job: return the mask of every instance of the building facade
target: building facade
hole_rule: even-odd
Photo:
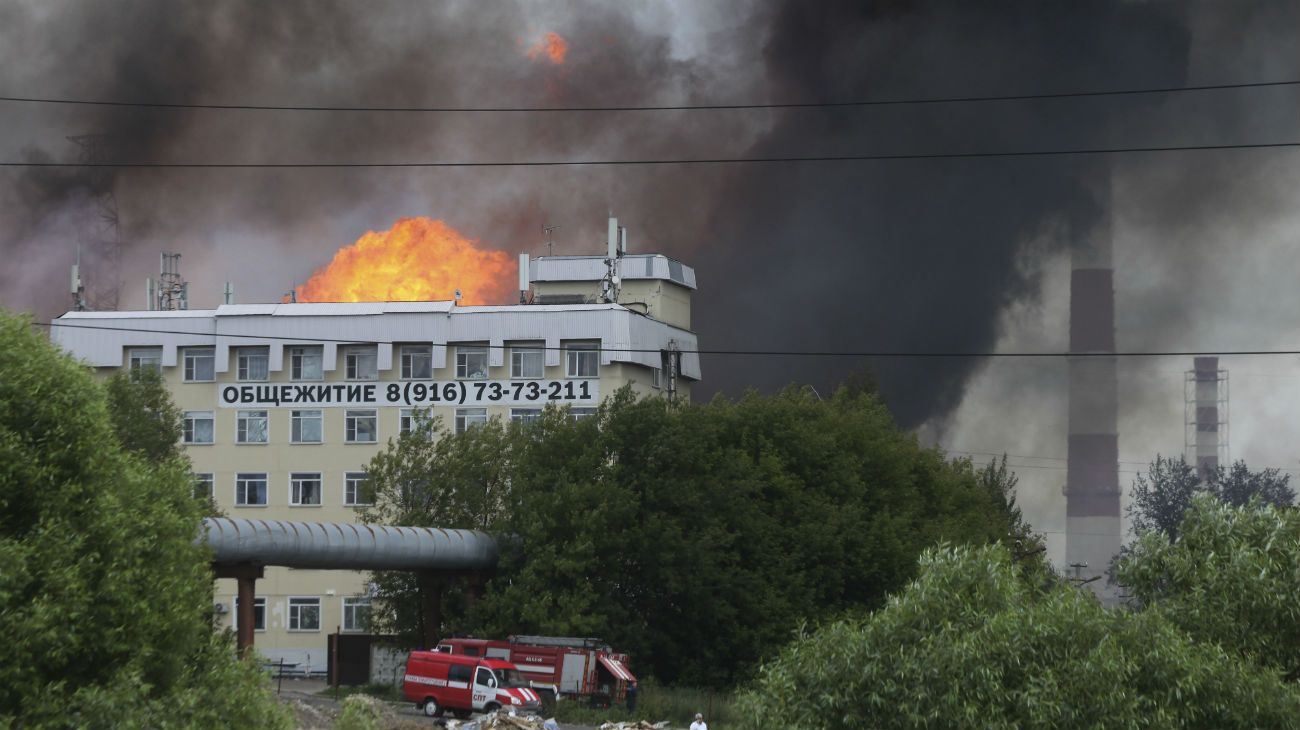
[[[193,466],[197,486],[229,517],[317,522],[357,522],[357,510],[365,506],[365,465],[392,439],[412,428],[416,409],[427,409],[453,431],[464,431],[495,417],[523,423],[537,418],[549,403],[567,407],[574,419],[593,415],[602,399],[627,385],[640,395],[687,398],[700,370],[689,307],[695,272],[660,255],[627,256],[618,302],[592,301],[593,278],[601,276],[600,257],[539,258],[527,266],[536,287],[524,292],[531,304],[462,307],[451,302],[325,303],[223,305],[214,310],[109,312],[70,312],[56,320],[50,335],[62,348],[104,374],[125,367],[157,367],[184,417],[183,444]],[[330,632],[366,632],[368,582],[365,573],[269,567],[257,586],[255,638],[259,652],[307,671],[324,672]],[[234,628],[236,592],[234,580],[218,580],[214,610],[222,625]]]

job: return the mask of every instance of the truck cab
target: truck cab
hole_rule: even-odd
[[[513,664],[503,660],[479,658],[434,651],[413,651],[408,658],[403,685],[404,698],[413,702],[429,717],[440,716],[447,710],[459,717],[468,717],[473,711],[490,712],[500,709],[511,710],[525,714],[536,714],[541,708],[539,696],[531,689]]]

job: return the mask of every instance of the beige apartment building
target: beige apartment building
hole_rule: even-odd
[[[690,328],[690,296],[696,285],[693,270],[661,255],[622,256],[612,288],[607,259],[600,257],[546,257],[523,263],[528,276],[520,281],[527,304],[461,307],[452,301],[345,303],[229,304],[211,310],[70,312],[55,320],[51,338],[68,352],[105,374],[121,367],[158,367],[184,417],[184,448],[192,462],[197,486],[229,517],[315,522],[355,522],[364,500],[365,464],[391,440],[411,428],[415,409],[430,409],[450,430],[463,431],[494,417],[523,423],[537,418],[548,403],[569,408],[573,418],[590,417],[602,399],[626,385],[641,395],[689,398],[691,384],[700,378],[696,338]],[[326,670],[328,635],[335,631],[365,633],[369,602],[365,573],[268,567],[257,585],[255,640],[260,653],[315,673]],[[217,580],[215,610],[222,625],[234,628],[236,592],[234,580]]]

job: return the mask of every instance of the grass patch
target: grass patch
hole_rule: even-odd
[[[733,725],[734,713],[734,696],[732,692],[693,688],[656,686],[642,681],[635,713],[628,713],[625,704],[611,707],[607,709],[593,708],[586,702],[579,700],[564,700],[556,704],[555,717],[562,723],[595,725],[630,720],[646,720],[652,722],[667,720],[675,727],[687,728],[697,712],[704,714],[711,730],[718,730]]]

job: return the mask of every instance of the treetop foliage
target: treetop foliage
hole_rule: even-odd
[[[152,459],[146,452],[126,449],[114,430],[105,389],[84,367],[57,351],[22,319],[0,313],[0,637],[0,725],[103,727],[284,726],[286,718],[266,692],[256,668],[235,660],[229,638],[215,633],[212,624],[212,582],[206,550],[194,544],[202,508],[192,497],[188,464],[177,458]]]
[[[1300,511],[1275,507],[1259,500],[1237,509],[1205,493],[1194,498],[1176,538],[1157,530],[1144,535],[1118,563],[1117,578],[1143,607],[1157,611],[1198,641],[1215,644],[1284,673],[1291,682],[1300,679],[1300,556]]]
[[[800,639],[764,668],[753,688],[739,700],[745,727],[832,730],[843,728],[1030,728],[1086,727],[1219,728],[1296,727],[1300,720],[1300,692],[1270,671],[1211,643],[1195,643],[1161,612],[1106,611],[1088,592],[1065,584],[1040,565],[1018,563],[1004,545],[937,548],[922,556],[919,576],[882,609],[867,617],[836,622]]]
[[[110,422],[123,448],[153,463],[181,457],[180,438],[182,413],[174,404],[157,368],[142,367],[116,370],[106,381]]]
[[[1157,455],[1146,475],[1138,474],[1131,492],[1132,501],[1127,510],[1135,534],[1139,536],[1159,531],[1175,539],[1185,514],[1198,494],[1208,494],[1229,505],[1242,507],[1256,497],[1268,504],[1280,506],[1293,504],[1296,492],[1289,486],[1290,475],[1282,473],[1277,469],[1266,469],[1253,473],[1243,461],[1237,461],[1230,468],[1218,467],[1202,477],[1197,468],[1180,456],[1177,460]]]
[[[781,394],[674,407],[661,399],[636,400],[627,389],[608,399],[595,417],[574,421],[561,409],[547,409],[537,423],[496,423],[450,435],[437,422],[391,443],[367,469],[377,505],[364,518],[372,522],[486,529],[499,537],[503,552],[499,570],[474,610],[464,611],[455,587],[448,589],[448,629],[483,636],[542,634],[600,636],[632,656],[637,672],[668,682],[726,685],[750,675],[759,661],[789,641],[796,626],[878,606],[915,574],[916,555],[939,540],[978,544],[1027,536],[1009,497],[1014,479],[1004,471],[981,473],[968,461],[950,462],[895,427],[888,412],[873,396],[842,391],[827,401],[793,388]],[[418,636],[419,588],[407,575],[379,575],[380,598],[395,611],[386,627]]]

